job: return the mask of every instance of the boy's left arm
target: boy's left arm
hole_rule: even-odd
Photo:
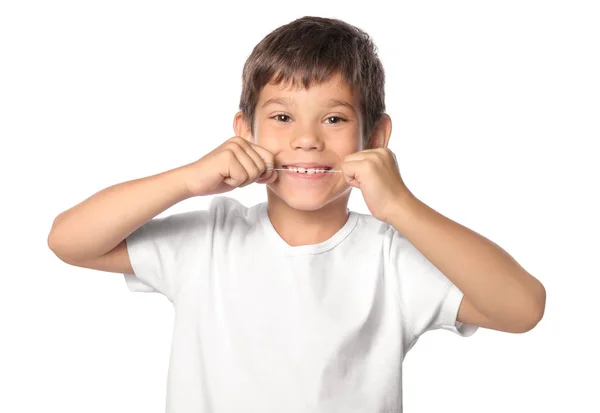
[[[515,261],[509,254],[496,244],[486,238],[437,212],[419,200],[410,192],[401,179],[395,157],[386,147],[357,152],[348,156],[343,167],[345,179],[350,185],[360,188],[369,209],[376,218],[392,225],[404,236],[434,265],[463,292],[464,296],[458,312],[457,321],[490,329],[515,333],[524,333],[536,326],[544,314],[546,293],[542,284]]]
[[[464,297],[459,308],[457,321],[496,330],[515,333],[524,333],[535,327],[542,317],[544,312],[546,295],[544,286],[523,268],[502,248],[486,238],[437,212],[413,196],[408,196],[394,206],[396,213],[391,215],[388,222],[409,240],[419,251],[464,293]]]

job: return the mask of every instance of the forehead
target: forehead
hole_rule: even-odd
[[[352,104],[356,104],[356,93],[338,72],[328,79],[320,83],[312,81],[308,87],[304,88],[300,77],[296,77],[294,81],[282,82],[278,84],[273,83],[273,79],[263,87],[259,95],[258,103],[260,105],[267,100],[279,97],[288,97],[324,100],[328,100],[335,99],[343,101],[347,101]]]

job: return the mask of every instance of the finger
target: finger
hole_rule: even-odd
[[[269,178],[273,171],[274,166],[273,158],[274,160],[274,155],[265,149],[261,147],[246,140],[242,141],[244,142],[239,142],[241,146],[244,150],[252,159],[260,172],[259,176],[262,180],[262,178]]]
[[[344,157],[343,161],[344,163],[349,162],[363,160],[365,159],[366,155],[363,150],[358,152],[355,152]]]
[[[358,170],[361,164],[361,160],[351,160],[345,162],[342,167],[342,174],[346,182],[351,185],[357,187],[360,185],[359,179],[359,172]]]
[[[243,184],[248,178],[248,174],[245,167],[243,165],[239,160],[233,149],[229,153],[230,159],[227,160],[227,170],[223,173],[224,177],[223,182],[233,188],[236,188]]]
[[[395,165],[397,170],[399,170],[399,166],[397,158],[395,153],[392,152],[393,157]]]
[[[355,152],[348,155],[344,158],[345,161],[349,161],[362,160],[367,159],[377,154],[380,150],[379,151],[380,147],[375,149],[368,149]]]
[[[242,137],[237,136],[229,140],[232,144],[236,144],[243,149],[254,162],[260,172],[259,178],[266,179],[271,177],[274,171],[273,170],[275,165],[274,158],[274,154],[262,147],[247,140]]]
[[[266,164],[254,148],[254,145],[250,142],[244,139],[241,139],[237,142],[239,145],[254,162],[257,167],[261,173],[266,169]]]
[[[250,143],[250,144],[252,148],[261,158],[265,164],[266,166],[270,165],[271,167],[275,167],[275,157],[273,153],[262,147],[256,144]]]
[[[275,155],[271,152],[264,148],[256,144],[250,143],[250,145],[254,151],[255,154],[260,157],[262,161],[265,165],[265,169],[263,173],[260,177],[262,179],[269,179],[273,178],[270,182],[274,181],[277,177],[277,172],[273,170],[276,167],[275,162]]]
[[[272,173],[267,177],[258,179],[256,182],[256,183],[263,184],[268,184],[274,182],[278,177],[278,172],[276,171],[272,171]]]
[[[244,180],[238,185],[241,187],[245,186],[255,181],[257,177],[262,173],[259,168],[251,157],[240,145],[234,144],[230,149],[234,154],[238,163],[243,167],[244,173],[240,172],[239,178]]]

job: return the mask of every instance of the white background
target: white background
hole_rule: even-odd
[[[243,63],[256,43],[277,27],[305,15],[340,18],[368,32],[376,43],[387,74],[386,101],[394,126],[389,147],[396,153],[404,180],[414,194],[436,210],[498,243],[547,287],[546,316],[533,331],[520,335],[482,329],[467,339],[442,330],[425,334],[403,363],[405,412],[501,412],[600,411],[597,395],[600,365],[598,353],[599,224],[600,52],[600,12],[596,1],[420,1],[394,3],[373,0],[354,5],[345,1],[253,2],[202,4],[198,1],[3,1],[0,10],[0,160],[2,235],[0,302],[0,412],[163,412],[173,320],[173,307],[163,295],[128,292],[122,275],[72,267],[57,259],[46,245],[54,216],[107,186],[160,172],[193,161],[234,135],[232,121],[238,107]],[[249,206],[266,199],[264,186],[257,184],[228,193]],[[172,207],[164,215],[208,206],[210,198],[194,198]],[[349,208],[368,213],[359,190],[354,190]]]

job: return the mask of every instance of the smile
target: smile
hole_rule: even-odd
[[[313,179],[322,178],[331,175],[329,168],[325,169],[312,168],[292,167],[282,167],[275,170],[286,172],[285,173],[292,176],[301,178],[306,179]]]
[[[331,168],[313,168],[293,167],[284,167],[281,169],[301,174],[314,174],[325,173]]]

